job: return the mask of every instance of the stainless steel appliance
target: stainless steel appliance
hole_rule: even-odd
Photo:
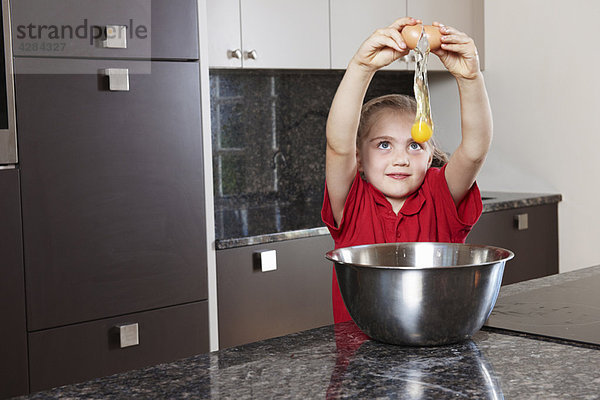
[[[0,58],[0,68],[1,72],[0,81],[0,169],[13,168],[18,160],[15,115],[14,86],[12,46],[11,41],[10,10],[10,4],[8,0],[2,0],[1,17],[2,25],[0,42],[3,44],[0,47],[2,54]]]
[[[586,278],[532,290],[525,292],[499,298],[491,315],[486,323],[488,327],[589,344],[600,345],[600,294],[598,290],[600,286],[600,275]]]

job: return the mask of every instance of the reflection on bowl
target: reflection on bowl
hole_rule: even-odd
[[[491,246],[464,244],[418,242],[414,243],[389,243],[340,248],[327,253],[326,257],[334,262],[338,281],[344,302],[351,316],[360,329],[372,338],[387,343],[406,345],[429,346],[453,343],[468,339],[482,327],[492,310],[497,298],[506,261],[515,256],[511,251]]]

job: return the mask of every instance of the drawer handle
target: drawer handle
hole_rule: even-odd
[[[115,326],[119,332],[119,344],[121,348],[129,347],[139,345],[139,326],[137,322],[132,324],[123,324]]]
[[[277,268],[276,250],[263,250],[254,252],[254,258],[255,266],[263,272],[275,271]]]
[[[102,41],[102,45],[104,48],[123,49],[127,49],[127,26],[119,25],[105,25],[105,35],[106,39]]]
[[[109,82],[109,91],[129,91],[129,70],[125,68],[108,68],[103,70],[104,75],[108,76]]]
[[[518,230],[527,230],[528,228],[528,215],[529,214],[525,213],[523,214],[519,214],[514,216],[514,227]]]

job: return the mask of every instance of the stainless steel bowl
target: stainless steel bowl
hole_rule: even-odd
[[[337,249],[327,253],[326,257],[334,263],[340,290],[345,304],[351,316],[360,329],[372,338],[383,342],[402,345],[431,346],[455,343],[469,338],[482,327],[494,307],[499,291],[506,262],[515,256],[511,251],[497,247],[466,244],[415,242],[411,243],[392,243],[357,246]]]

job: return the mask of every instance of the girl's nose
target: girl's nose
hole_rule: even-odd
[[[394,157],[393,161],[393,165],[398,166],[409,166],[409,164],[410,164],[408,155],[404,152],[397,152]]]

